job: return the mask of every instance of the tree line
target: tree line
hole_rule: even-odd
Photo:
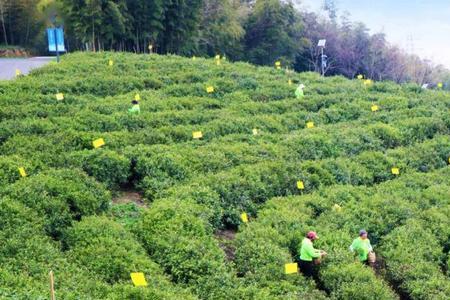
[[[371,34],[363,22],[351,22],[349,13],[339,13],[334,0],[325,0],[323,4],[324,15],[297,9],[299,1],[267,0],[0,0],[0,30],[2,43],[6,45],[18,45],[33,49],[41,54],[46,52],[45,28],[53,25],[65,27],[66,46],[69,51],[85,50],[96,51],[110,50],[119,51],[170,53],[188,56],[213,56],[219,53],[233,60],[241,60],[260,65],[272,65],[276,60],[298,71],[319,71],[321,66],[320,53],[316,43],[320,39],[327,39],[326,54],[329,58],[325,75],[342,75],[351,78],[361,74],[376,80],[392,80],[396,82],[414,81],[420,84],[449,80],[449,72],[443,67],[405,52],[401,49],[388,43],[383,33]]]

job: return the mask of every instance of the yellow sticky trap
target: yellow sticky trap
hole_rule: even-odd
[[[342,207],[338,204],[334,204],[333,209],[335,211],[340,212],[342,209]]]
[[[206,88],[206,92],[209,93],[213,93],[214,91],[214,87],[213,86],[209,86]]]
[[[110,59],[108,63],[109,66],[113,66],[114,63],[113,60]]]
[[[285,274],[294,274],[298,272],[298,264],[296,263],[288,263],[286,264],[285,265]]]
[[[16,76],[20,76],[22,74],[21,70],[17,69],[15,71]]]
[[[217,66],[221,65],[221,61],[220,60],[216,60],[216,64]]]
[[[193,60],[195,61],[196,60],[196,56],[193,56],[192,59]]]
[[[134,99],[134,100],[139,101],[141,100],[141,98],[139,94],[135,94]]]
[[[357,77],[357,79],[361,80],[365,77],[363,75],[359,74]]]
[[[103,138],[99,138],[99,139],[93,141],[93,145],[95,149],[96,147],[96,149],[101,147],[105,145],[105,142]]]
[[[64,100],[64,94],[62,93],[58,93],[54,96],[56,96],[56,100],[60,101],[63,100]]]
[[[443,88],[443,83],[441,82],[437,84],[438,88]]]
[[[242,213],[241,216],[240,216],[243,223],[248,223],[248,217],[247,213]]]
[[[252,131],[253,135],[258,135],[258,129],[254,128]]]
[[[366,79],[368,80],[364,80],[364,84],[365,86],[369,86],[373,84],[373,81],[370,79]]]
[[[307,122],[306,125],[307,129],[308,127],[309,129],[314,127],[314,122]]]
[[[202,132],[200,131],[194,131],[192,134],[193,138],[195,139],[199,139],[203,137]]]
[[[391,169],[392,174],[395,175],[399,175],[400,173],[400,172],[399,168],[395,167]]]
[[[380,108],[376,105],[372,105],[371,107],[371,111],[374,112],[378,111],[379,109]]]
[[[25,169],[23,167],[19,167],[18,170],[21,177],[26,177],[27,175]]]
[[[288,81],[288,85],[292,85],[292,80],[290,78]]]
[[[304,190],[305,189],[304,182],[302,181],[297,181],[297,188],[300,190]]]
[[[142,272],[137,272],[135,273],[130,273],[131,278],[134,285],[134,286],[138,287],[142,286],[146,286],[148,285],[144,275]]]

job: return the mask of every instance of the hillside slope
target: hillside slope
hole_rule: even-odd
[[[281,70],[211,59],[112,53],[66,55],[60,64],[52,64],[11,82],[0,82],[0,274],[0,295],[5,298],[43,299],[48,297],[48,272],[53,269],[57,298],[64,299],[397,299],[446,299],[450,295],[449,266],[450,230],[450,136],[450,94],[440,91],[425,91],[414,85],[397,85],[385,82],[364,84],[363,80],[347,80],[341,77],[323,78],[314,73],[297,74]],[[320,266],[319,280],[315,282],[298,274],[284,275],[284,264],[297,260],[299,244],[306,231],[315,229],[321,237],[318,245],[330,253]],[[367,229],[376,251],[384,263],[375,271],[356,262],[347,248],[361,227]],[[139,191],[144,197],[145,205],[115,203],[112,198],[124,190]],[[131,272],[143,272],[149,285],[145,288],[133,287],[130,277]],[[216,234],[219,228],[238,232],[224,251],[223,240]],[[132,115],[127,112],[134,97],[140,98],[140,114]],[[298,82],[305,84],[305,97],[297,100],[294,93]],[[95,149],[93,142],[103,138],[104,145]],[[241,213],[249,215],[250,223],[242,223]],[[297,188],[300,180],[305,188]]]

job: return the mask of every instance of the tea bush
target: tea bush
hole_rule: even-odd
[[[0,82],[0,233],[2,241],[0,248],[0,294],[2,298],[48,299],[48,270],[55,272],[57,297],[63,299],[275,299],[397,299],[397,292],[411,299],[443,299],[448,295],[449,203],[450,99],[446,91],[422,90],[419,86],[378,81],[368,88],[359,80],[348,80],[342,77],[322,77],[315,73],[292,73],[267,67],[224,61],[218,67],[213,59],[101,52],[97,53],[72,53],[64,56],[61,63],[49,65],[9,82]],[[283,264],[298,260],[299,246],[306,231],[316,229],[321,237],[317,246],[330,252],[321,265],[317,283],[297,274],[284,275]],[[358,263],[347,248],[360,228],[366,228],[377,253],[387,266],[376,272]],[[133,271],[143,271],[149,284],[146,288],[133,287],[128,274]],[[130,115],[127,111],[137,93],[140,98],[141,114]],[[129,190],[144,195],[144,200],[123,199]],[[296,84],[305,84],[305,95],[301,100],[295,97]],[[95,150],[92,141],[102,137],[106,144]],[[244,211],[251,221],[244,225],[240,217]],[[202,131],[202,139],[193,139],[193,131]],[[22,166],[28,175],[22,178],[18,172]],[[56,100],[55,93],[64,93],[64,100]],[[215,88],[213,94],[206,91],[207,85]],[[303,181],[304,189],[297,188],[297,181]],[[399,168],[399,175],[391,174],[394,167]],[[307,128],[307,122],[314,122],[313,128]],[[373,103],[380,108],[371,112]]]

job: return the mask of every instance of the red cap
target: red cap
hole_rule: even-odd
[[[308,232],[306,237],[312,240],[318,239],[319,238],[316,233],[317,232],[311,231],[309,232]]]

